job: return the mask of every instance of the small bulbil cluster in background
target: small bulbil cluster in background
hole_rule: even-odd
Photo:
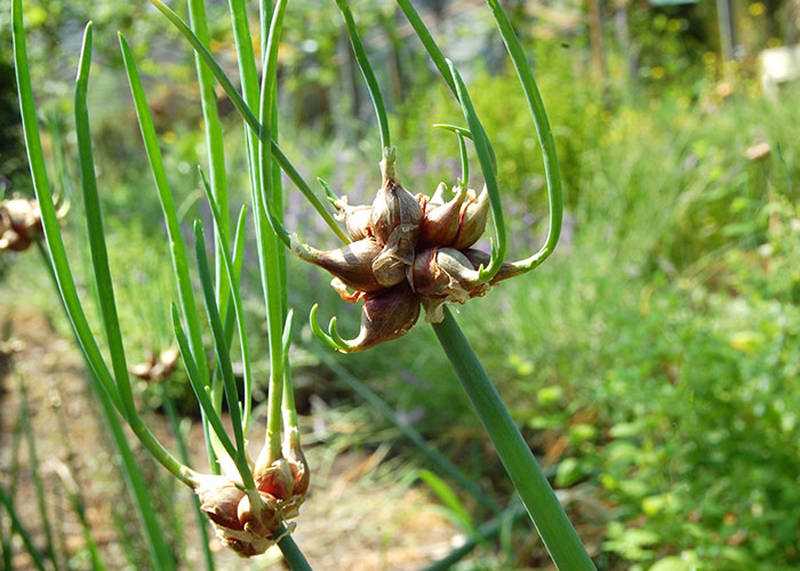
[[[218,537],[223,544],[243,557],[251,557],[262,554],[281,539],[283,534],[291,532],[293,525],[281,526],[299,515],[299,508],[305,500],[310,485],[310,472],[298,439],[287,438],[283,458],[269,462],[266,450],[256,463],[253,474],[258,494],[257,498],[251,498],[240,483],[235,467],[224,471],[230,475],[204,475],[197,477],[195,491],[201,503],[201,509],[213,523]]]
[[[0,252],[8,251],[19,252],[27,250],[42,234],[42,227],[41,216],[37,201],[23,198],[13,198],[0,201]]]
[[[180,356],[178,349],[174,347],[171,347],[158,353],[152,351],[146,360],[133,366],[130,371],[135,377],[141,380],[151,382],[159,382],[168,379],[175,370]]]

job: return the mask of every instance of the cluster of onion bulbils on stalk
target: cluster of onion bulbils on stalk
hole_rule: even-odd
[[[503,263],[498,272],[486,279],[483,271],[490,261],[490,255],[473,247],[484,234],[490,211],[489,193],[485,185],[480,192],[457,184],[450,188],[442,181],[431,197],[425,194],[414,195],[401,185],[395,172],[395,151],[386,148],[381,164],[382,184],[371,205],[350,205],[346,196],[338,199],[328,194],[352,242],[339,249],[322,251],[292,239],[292,251],[302,259],[325,269],[334,276],[331,284],[343,300],[353,303],[364,301],[360,332],[356,338],[346,341],[339,336],[334,317],[326,333],[316,325],[316,306],[312,311],[312,326],[318,336],[340,352],[358,352],[403,335],[415,325],[424,306],[428,322],[437,323],[444,319],[443,306],[447,302],[463,304],[472,298],[485,295],[492,285],[526,271],[515,264]]]
[[[228,475],[195,475],[194,490],[200,501],[202,510],[213,523],[218,537],[224,545],[243,557],[251,557],[261,554],[281,539],[280,530],[282,524],[297,517],[310,485],[310,471],[300,445],[299,434],[290,431],[286,436],[282,459],[269,460],[266,446],[255,463],[253,474],[258,497],[251,497],[242,487],[236,466],[223,466],[223,473]],[[286,533],[291,532],[293,526],[289,525]]]

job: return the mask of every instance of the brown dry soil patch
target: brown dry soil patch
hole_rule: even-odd
[[[34,433],[57,543],[72,555],[82,550],[81,528],[73,512],[66,507],[62,485],[54,473],[54,467],[61,462],[70,465],[87,505],[87,515],[104,559],[109,569],[130,569],[119,538],[121,526],[114,524],[114,512],[131,522],[135,519],[114,462],[114,456],[98,410],[87,389],[82,362],[71,342],[59,337],[43,316],[0,306],[0,325],[7,338],[0,351],[0,482],[8,486],[13,454],[12,441],[21,403],[20,382],[27,387]],[[295,537],[316,570],[413,570],[449,552],[457,534],[422,491],[369,477],[382,456],[359,453],[340,454],[333,459],[323,445],[310,448],[309,457],[314,472],[313,489],[303,508]],[[33,486],[29,477],[28,456],[24,444],[18,449],[20,476],[14,497],[21,517],[41,547],[45,539],[37,510]],[[184,527],[185,558],[182,569],[202,569],[201,553],[187,491],[178,489],[173,501]],[[283,569],[279,553],[269,553],[248,563],[223,551],[215,539],[211,539],[219,569]],[[201,427],[194,421],[189,439],[196,466],[204,466]],[[166,419],[156,414],[147,418],[157,434],[169,445],[173,444]],[[14,569],[28,569],[32,566],[17,538],[14,543]],[[157,473],[139,449],[137,453],[151,475]],[[88,568],[85,561],[72,559],[77,568]],[[160,486],[169,481],[161,471]],[[4,520],[1,533],[7,533],[8,525]]]

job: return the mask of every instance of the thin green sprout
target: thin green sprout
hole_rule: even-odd
[[[388,119],[382,94],[374,72],[368,58],[347,0],[335,0],[337,6],[342,14],[355,57],[367,86],[374,108],[377,117],[381,135],[381,149],[391,148],[391,139]]]

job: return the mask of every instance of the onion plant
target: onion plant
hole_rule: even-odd
[[[317,322],[317,305],[310,312],[311,331],[330,349],[344,353],[366,350],[407,333],[416,323],[423,309],[523,503],[558,568],[574,570],[595,568],[500,396],[447,306],[485,295],[503,280],[528,274],[555,251],[561,231],[562,197],[558,160],[544,105],[526,56],[498,0],[486,0],[523,87],[543,154],[549,203],[549,230],[543,246],[528,258],[507,262],[507,239],[495,154],[466,86],[453,63],[446,58],[410,0],[396,0],[462,110],[465,125],[439,125],[456,134],[462,171],[453,185],[442,184],[431,195],[410,193],[401,183],[384,100],[348,0],[336,0],[375,110],[381,139],[380,185],[372,204],[352,205],[323,182],[325,200],[320,199],[278,144],[277,57],[288,0],[260,1],[260,49],[254,49],[245,0],[228,0],[238,59],[241,94],[210,53],[204,0],[189,0],[189,24],[160,0],[150,1],[191,45],[195,53],[208,152],[209,178],[200,173],[213,220],[214,260],[207,254],[206,229],[200,220],[194,223],[194,258],[201,291],[197,297],[193,284],[189,248],[182,235],[171,187],[135,58],[124,37],[120,36],[120,48],[146,152],[166,224],[178,300],[171,308],[176,337],[187,375],[202,412],[211,474],[199,474],[165,448],[142,419],[134,401],[107,255],[90,132],[87,101],[92,41],[91,24],[87,26],[76,88],[76,126],[88,232],[110,366],[90,328],[67,259],[38,132],[22,22],[22,0],[12,0],[15,59],[25,138],[50,261],[67,314],[100,393],[118,424],[126,423],[148,452],[177,479],[192,488],[224,544],[244,556],[258,555],[277,541],[292,569],[309,568],[288,532],[308,489],[310,473],[300,445],[288,352],[293,318],[287,302],[286,254],[292,254],[333,274],[332,285],[344,301],[363,304],[361,331],[351,340],[341,337],[334,316],[325,331]],[[270,367],[264,444],[255,459],[248,454],[247,438],[252,421],[252,392],[255,381],[240,290],[247,215],[243,206],[235,225],[231,218],[220,123],[212,82],[219,83],[244,121],[252,213],[268,332]],[[328,250],[313,247],[284,228],[282,174],[303,194],[342,245]],[[484,184],[480,192],[470,187],[469,141],[476,152]],[[235,330],[243,366],[244,385],[241,395],[232,370]],[[491,217],[493,224],[492,249],[487,254],[475,248]],[[210,329],[215,359],[208,358],[202,336]],[[223,403],[227,403],[233,431],[227,431],[222,421]]]
[[[522,46],[498,0],[487,0],[523,88],[543,153],[549,203],[549,231],[542,247],[528,258],[506,262],[507,241],[494,151],[461,77],[452,62],[446,58],[410,0],[396,0],[463,111],[466,126],[444,125],[458,136],[462,167],[461,179],[450,190],[444,184],[432,196],[411,194],[400,184],[385,105],[347,0],[336,0],[377,115],[381,141],[381,185],[372,205],[352,206],[324,185],[325,193],[347,228],[344,236],[279,148],[273,136],[275,103],[270,76],[275,62],[271,53],[265,54],[265,68],[258,113],[254,112],[246,78],[242,77],[244,96],[240,95],[200,38],[162,0],[150,0],[191,44],[197,55],[203,59],[259,141],[263,164],[274,158],[346,245],[334,250],[321,250],[308,245],[285,229],[275,205],[278,195],[261,195],[265,221],[287,250],[333,274],[333,286],[345,302],[364,302],[360,333],[350,341],[342,338],[332,317],[326,332],[317,324],[317,305],[311,309],[311,330],[331,349],[345,353],[364,350],[405,334],[416,323],[422,306],[467,395],[485,427],[508,474],[555,563],[562,569],[594,569],[594,565],[497,391],[446,305],[484,295],[500,281],[525,274],[539,267],[555,250],[561,231],[563,203],[557,155],[544,104]],[[485,181],[481,193],[470,189],[466,138],[473,142]],[[483,234],[490,211],[495,229],[490,255],[471,248]],[[285,2],[279,2],[272,23],[274,32],[285,7]],[[262,176],[262,191],[268,188]]]

